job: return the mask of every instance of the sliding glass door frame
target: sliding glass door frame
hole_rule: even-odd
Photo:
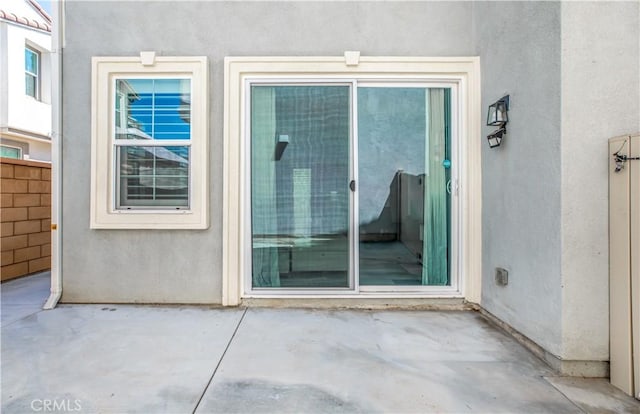
[[[458,125],[459,115],[458,83],[435,80],[379,80],[362,80],[356,82],[356,87],[377,88],[410,88],[433,89],[449,89],[451,98],[450,102],[451,118],[450,122],[451,148],[451,175],[447,186],[451,199],[451,223],[450,232],[451,236],[450,269],[450,284],[445,286],[423,285],[412,285],[408,286],[398,285],[369,285],[365,286],[359,284],[359,277],[355,277],[357,284],[357,292],[363,294],[393,293],[402,294],[409,294],[413,293],[452,296],[460,293],[459,260],[459,254],[460,220],[458,196],[459,168],[459,148],[458,144],[459,130]],[[356,235],[359,221],[359,198],[356,191],[353,219],[356,224]],[[356,258],[355,268],[356,274],[360,275],[359,262],[359,249],[358,242],[356,239],[353,253]],[[354,159],[356,182],[358,182],[359,162],[358,150],[354,150],[355,155]],[[357,118],[355,123],[354,146],[358,149]],[[354,101],[355,110],[354,114],[357,115],[357,92]]]
[[[243,252],[246,272],[242,276],[243,287],[246,297],[270,297],[285,296],[289,297],[297,295],[310,296],[324,295],[333,296],[338,296],[346,294],[352,294],[357,291],[354,267],[356,265],[353,252],[354,244],[354,224],[350,213],[354,210],[355,192],[349,190],[348,244],[349,248],[348,277],[349,283],[348,287],[315,288],[274,288],[270,287],[262,288],[253,287],[252,278],[252,232],[251,187],[252,167],[250,161],[245,165],[246,181],[243,187],[245,200],[248,200],[243,216],[246,224],[244,237],[247,243]],[[350,119],[348,143],[349,153],[348,151],[349,176],[344,185],[346,189],[354,178],[354,154],[353,139],[354,129],[353,120],[355,115],[353,102],[356,83],[354,79],[329,79],[305,78],[301,79],[279,78],[269,78],[265,79],[255,78],[245,79],[245,114],[244,121],[245,159],[251,161],[251,116],[250,109],[252,104],[251,93],[253,86],[349,86],[349,115]]]
[[[245,270],[240,278],[242,297],[251,298],[276,298],[369,297],[462,297],[462,283],[460,275],[460,263],[459,244],[462,233],[460,223],[460,206],[458,189],[459,165],[461,158],[459,152],[460,126],[460,116],[459,81],[455,79],[427,78],[397,78],[399,79],[357,77],[351,78],[324,76],[320,78],[316,77],[296,76],[290,77],[248,77],[244,79],[244,102],[241,111],[243,121],[241,135],[243,143],[245,165],[241,165],[245,181],[239,190],[243,192],[243,199],[248,201],[241,206],[241,216],[244,222],[242,229],[245,244],[241,252]],[[253,288],[252,283],[252,263],[251,160],[251,86],[336,86],[350,86],[349,178],[344,185],[349,186],[350,182],[355,182],[355,191],[349,191],[349,227],[348,231],[349,249],[349,286],[342,288]],[[359,226],[358,123],[358,87],[444,88],[450,90],[451,127],[451,179],[447,186],[450,191],[451,201],[451,219],[450,286],[360,286],[359,281]]]

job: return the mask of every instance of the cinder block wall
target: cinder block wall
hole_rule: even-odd
[[[46,163],[5,158],[0,158],[1,173],[0,178],[1,268],[0,278],[2,282],[40,271],[50,269],[51,261],[51,165]]]

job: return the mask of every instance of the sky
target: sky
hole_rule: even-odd
[[[50,0],[37,0],[37,1],[46,12],[50,15],[52,15],[52,7],[51,5],[52,1]]]

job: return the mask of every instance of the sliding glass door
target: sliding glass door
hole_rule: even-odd
[[[251,89],[251,209],[252,235],[252,285],[254,289],[273,288],[350,288],[350,245],[349,241],[350,207],[349,180],[350,174],[351,110],[351,87],[347,85],[254,85]]]
[[[359,259],[359,283],[363,286],[392,286],[449,285],[451,203],[450,196],[451,164],[449,127],[449,90],[441,88],[411,87],[359,87],[358,92]]]
[[[452,285],[452,184],[454,167],[451,132],[451,89],[420,84],[351,83],[251,83],[249,105],[251,229],[251,267],[250,290],[254,292],[323,291],[350,292],[375,289],[388,290]]]

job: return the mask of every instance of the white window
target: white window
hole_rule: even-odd
[[[240,189],[225,194],[223,217],[223,305],[238,305],[242,298],[261,297],[461,297],[479,303],[481,266],[480,82],[478,58],[362,57],[349,52],[342,57],[230,57],[225,59],[225,188]],[[404,268],[402,276],[422,275],[408,286],[403,280],[375,279],[368,259],[374,238],[380,245],[394,232],[382,231],[384,223],[365,217],[370,203],[367,182],[376,167],[401,166],[408,151],[371,150],[374,146],[393,147],[393,142],[406,142],[408,132],[416,134],[416,171],[400,171],[374,187],[399,188],[396,178],[401,178],[404,191],[411,197],[395,196],[412,233],[402,243],[419,261],[427,251],[423,239],[430,229],[418,223],[425,218],[424,170],[428,164],[439,176],[432,175],[444,205],[451,197],[451,217],[439,217],[444,231],[438,245],[454,251],[448,269],[445,255],[442,268],[433,275],[451,275],[449,280],[430,280],[432,271],[416,265]],[[386,122],[407,103],[412,110],[408,124],[416,128],[398,128],[397,122]],[[385,205],[386,192],[374,199]],[[382,155],[397,156],[399,162],[391,162]],[[447,247],[446,230],[455,244]],[[378,215],[384,207],[369,208]],[[375,134],[381,123],[384,134]],[[381,140],[393,141],[380,146]]]
[[[37,51],[29,47],[25,47],[25,94],[36,99],[40,99],[40,53]]]
[[[149,62],[136,58],[94,57],[93,62],[92,136],[92,171],[91,228],[106,228],[202,229],[208,227],[208,158],[207,61],[205,57],[158,57]]]

